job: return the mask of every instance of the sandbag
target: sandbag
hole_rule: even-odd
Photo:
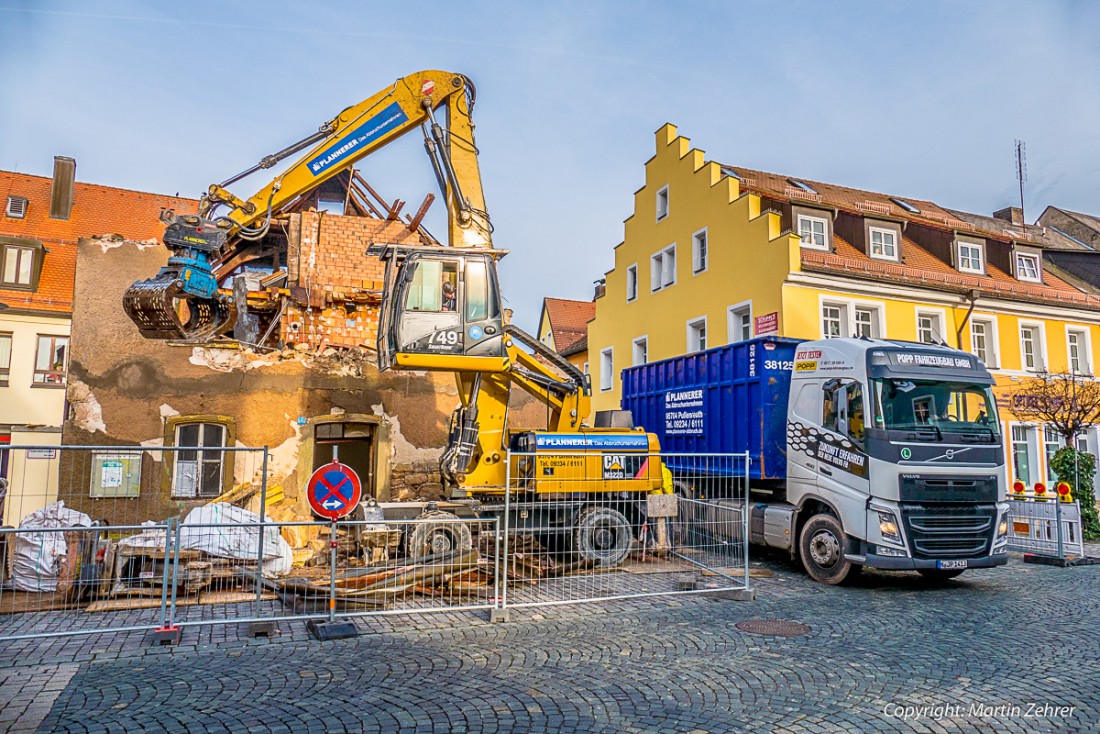
[[[53,592],[57,590],[59,578],[69,551],[65,532],[57,531],[21,532],[14,534],[14,551],[12,573],[13,588],[20,591]],[[64,506],[64,501],[58,501],[24,517],[19,526],[20,529],[41,529],[73,527],[91,527],[92,521],[88,515]]]

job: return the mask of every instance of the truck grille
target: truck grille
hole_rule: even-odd
[[[901,505],[902,522],[914,557],[922,559],[947,559],[980,557],[988,554],[995,530],[997,509],[995,505],[912,505]]]

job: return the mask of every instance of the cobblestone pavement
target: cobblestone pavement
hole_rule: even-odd
[[[868,574],[854,587],[829,588],[814,584],[777,558],[762,562],[776,577],[756,581],[757,602],[716,601],[700,596],[636,600],[513,611],[512,622],[491,625],[482,612],[360,619],[363,636],[321,644],[306,637],[302,622],[284,622],[279,637],[248,641],[236,624],[186,629],[180,646],[156,647],[141,633],[0,644],[0,730],[54,732],[304,732],[327,731],[408,732],[701,732],[1034,731],[1100,732],[1100,566],[1063,569],[1028,565],[1015,556],[1007,568],[973,572],[937,587],[912,574]],[[760,618],[798,621],[812,628],[804,635],[786,639],[739,632],[736,622]],[[922,716],[904,719],[905,706]]]

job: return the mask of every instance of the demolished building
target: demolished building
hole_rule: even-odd
[[[149,448],[139,462],[140,481],[122,491],[104,492],[93,473],[100,465],[85,459],[63,462],[61,498],[67,505],[117,524],[181,515],[193,506],[258,483],[260,470],[218,449],[222,447],[271,447],[267,469],[268,491],[290,516],[309,517],[303,486],[314,469],[332,459],[334,445],[341,461],[353,467],[363,480],[363,496],[381,501],[430,500],[443,498],[437,460],[447,439],[450,415],[460,400],[453,375],[442,373],[380,373],[374,364],[383,264],[365,251],[371,243],[424,244],[432,241],[414,216],[404,220],[355,207],[340,215],[311,206],[282,216],[263,243],[237,264],[229,280],[243,308],[231,336],[200,346],[144,339],[120,307],[122,295],[130,283],[150,276],[166,263],[169,253],[156,242],[135,242],[111,237],[82,239],[78,244],[67,419],[64,425],[64,444],[112,447],[141,444]],[[545,425],[545,408],[525,395],[513,395],[512,424],[535,429]],[[200,444],[210,451],[170,454],[157,448]]]

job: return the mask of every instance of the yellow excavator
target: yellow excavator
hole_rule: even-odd
[[[392,86],[341,112],[312,135],[222,183],[210,186],[196,215],[167,214],[164,243],[173,253],[166,266],[153,278],[133,284],[124,297],[124,308],[145,337],[203,344],[231,330],[238,312],[232,289],[223,287],[243,251],[265,237],[273,219],[311,190],[418,126],[447,209],[448,246],[371,244],[367,251],[385,261],[385,282],[377,344],[379,369],[444,371],[456,374],[461,402],[452,417],[448,443],[439,466],[450,497],[489,514],[499,513],[509,483],[529,527],[556,527],[591,559],[607,566],[623,561],[644,520],[645,494],[662,489],[662,470],[656,436],[622,423],[622,416],[608,416],[606,428],[583,425],[591,407],[588,376],[530,335],[505,321],[496,264],[507,252],[493,248],[491,222],[485,206],[471,116],[476,92],[468,77],[444,71],[423,71],[398,79]],[[508,400],[513,384],[534,396],[548,407],[547,430],[509,431]],[[228,191],[226,186],[303,150],[297,161],[245,201]],[[614,504],[586,514],[584,497],[617,498]],[[445,126],[438,118],[445,107]]]

